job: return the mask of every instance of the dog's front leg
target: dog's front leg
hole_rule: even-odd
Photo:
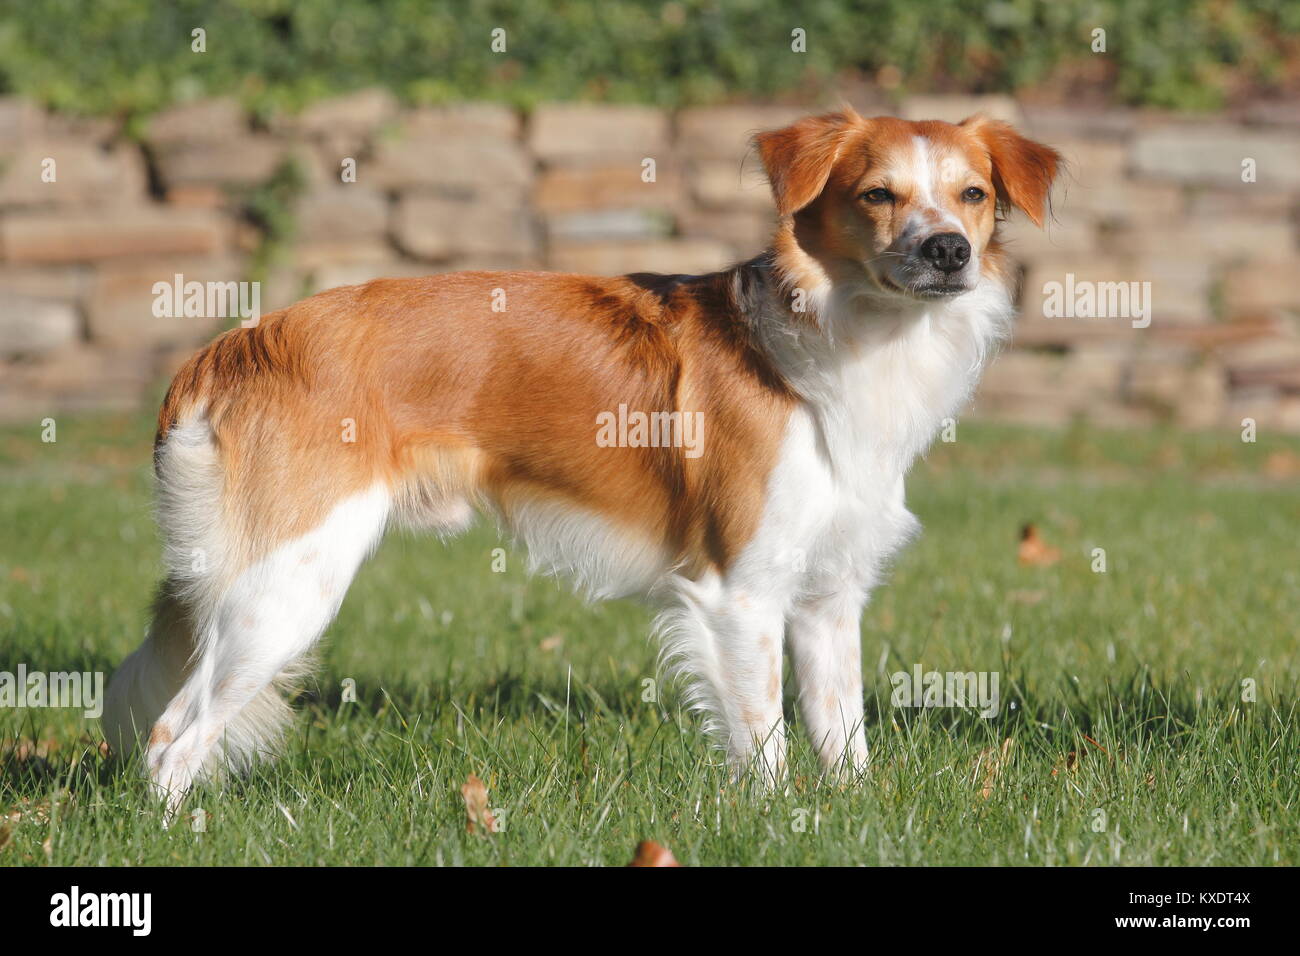
[[[782,710],[782,650],[784,613],[779,601],[750,589],[716,582],[682,583],[678,596],[680,602],[662,615],[658,623],[665,654],[674,671],[687,679],[687,698],[693,707],[706,713],[706,726],[724,748],[737,779],[750,772],[769,787],[779,782],[785,773],[785,732]]]
[[[766,785],[775,785],[784,776],[786,743],[782,707],[782,616],[779,609],[759,607],[749,610],[738,607],[735,613],[721,623],[716,632],[717,643],[722,665],[726,743],[729,760],[737,775],[752,769]],[[743,602],[747,595],[740,593],[736,599]]]
[[[863,719],[864,713],[861,655],[860,618],[863,602],[856,594],[846,592],[821,596],[796,604],[790,616],[788,631],[800,715],[825,771],[855,777],[865,766],[868,754]]]

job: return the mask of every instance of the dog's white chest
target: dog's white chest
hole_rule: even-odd
[[[903,329],[846,342],[797,384],[806,400],[791,419],[781,459],[772,479],[769,520],[799,544],[791,546],[806,559],[805,587],[812,591],[843,587],[866,591],[875,584],[883,565],[916,531],[919,523],[904,505],[904,478],[912,463],[967,400],[997,329],[981,315],[944,312],[915,319]]]

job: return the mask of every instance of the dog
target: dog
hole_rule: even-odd
[[[801,720],[827,774],[853,777],[866,765],[859,617],[893,554],[919,530],[904,501],[904,476],[944,422],[959,412],[1012,321],[1015,279],[995,232],[1002,211],[1015,206],[1041,227],[1062,157],[1002,122],[979,115],[958,123],[862,117],[847,108],[754,137],[779,215],[772,245],[758,257],[724,271],[699,276],[634,274],[610,278],[526,272],[466,272],[334,288],[217,338],[179,369],[160,410],[154,457],[165,568],[147,638],[113,676],[104,719],[106,739],[121,754],[141,745],[152,785],[173,811],[197,777],[270,755],[291,713],[281,693],[335,614],[354,574],[391,524],[455,535],[486,512],[526,547],[532,567],[565,576],[592,599],[639,595],[654,605],[663,666],[683,678],[685,701],[700,712],[735,772],[775,783],[784,772],[783,655],[788,648]]]

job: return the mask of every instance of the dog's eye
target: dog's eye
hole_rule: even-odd
[[[965,201],[975,203],[986,199],[986,192],[978,187],[973,186],[968,188],[962,193],[962,197]]]
[[[862,194],[861,198],[869,203],[878,204],[892,202],[894,198],[893,194],[887,189],[878,187],[867,191]]]

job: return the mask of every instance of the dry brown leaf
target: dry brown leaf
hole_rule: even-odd
[[[1059,562],[1061,555],[1060,549],[1048,545],[1041,537],[1036,526],[1030,522],[1022,527],[1021,538],[1018,550],[1018,561],[1023,566],[1049,566]]]
[[[466,829],[468,833],[484,832],[493,833],[498,831],[498,825],[488,806],[488,792],[485,784],[475,775],[471,773],[461,789],[462,796],[466,805],[467,823]]]
[[[632,867],[680,867],[681,865],[667,848],[654,841],[644,840],[638,844],[634,858],[627,866]]]
[[[1077,770],[1079,753],[1072,750],[1067,753],[1064,758],[1058,761],[1051,771],[1051,776],[1057,776],[1062,769],[1072,773]]]
[[[1263,466],[1263,472],[1267,477],[1275,479],[1286,479],[1300,476],[1300,456],[1288,449],[1284,449],[1269,454]]]
[[[1084,747],[1077,751],[1069,751],[1062,760],[1058,760],[1051,772],[1051,776],[1057,776],[1060,770],[1064,769],[1072,773],[1077,770],[1080,760],[1091,752]],[[1109,757],[1109,751],[1095,739],[1086,734],[1080,734],[1084,741],[1102,753]]]
[[[1014,744],[1012,738],[1006,738],[1000,748],[986,748],[978,755],[972,777],[972,782],[980,783],[982,779],[980,794],[982,799],[989,799],[993,793],[994,787],[1003,770],[1008,764]]]

